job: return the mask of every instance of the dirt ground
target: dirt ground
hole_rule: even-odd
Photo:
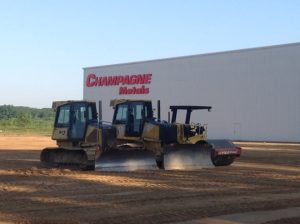
[[[0,223],[136,223],[173,223],[228,214],[253,211],[277,209],[300,206],[300,145],[275,145],[243,143],[243,154],[232,166],[213,168],[208,168],[195,171],[160,171],[112,172],[92,172],[74,171],[66,169],[47,169],[40,166],[39,155],[41,149],[55,144],[47,137],[10,137],[0,136]],[[285,219],[283,223],[297,223],[300,219],[300,213],[298,219]],[[282,223],[278,221],[269,223]]]

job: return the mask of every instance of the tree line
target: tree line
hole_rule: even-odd
[[[28,129],[26,128],[32,129],[41,127],[43,128],[44,127],[49,129],[51,125],[53,122],[55,114],[53,110],[50,108],[45,108],[39,109],[27,107],[19,106],[7,105],[4,105],[0,106],[0,130],[7,129],[13,129],[17,127],[20,129]]]

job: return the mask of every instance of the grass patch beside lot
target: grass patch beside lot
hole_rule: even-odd
[[[36,135],[49,136],[52,134],[53,122],[54,121],[44,120],[34,120],[29,123],[21,125],[16,122],[11,122],[0,121],[0,135],[32,135],[32,134]]]
[[[54,119],[54,112],[52,109],[48,108],[39,109],[26,107],[18,107],[10,105],[4,105],[0,107],[0,135],[33,135],[31,134],[37,135],[41,135],[50,136],[52,132],[53,123]]]

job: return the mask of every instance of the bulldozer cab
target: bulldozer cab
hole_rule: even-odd
[[[206,125],[202,125],[199,123],[190,122],[191,118],[191,115],[192,111],[197,110],[206,110],[210,111],[212,107],[210,106],[193,106],[177,105],[175,106],[170,106],[170,110],[172,111],[172,118],[171,122],[172,124],[176,124],[178,128],[183,130],[183,134],[182,132],[179,138],[180,143],[181,142],[189,142],[194,143],[198,141],[206,139],[206,129],[207,131]],[[184,124],[180,123],[177,123],[176,118],[177,120],[177,114],[178,110],[182,110],[186,111],[185,123]]]
[[[177,113],[178,110],[186,110],[186,115],[185,124],[190,124],[190,120],[192,111],[195,110],[206,110],[210,111],[212,107],[210,106],[183,106],[179,105],[181,106],[170,106],[170,110],[172,111],[172,118],[171,123],[176,123]]]
[[[97,124],[97,115],[95,103],[88,102],[84,101],[71,101],[66,102],[66,103],[59,105],[55,108],[56,110],[56,116],[54,125],[54,129],[52,139],[57,140],[80,141],[84,139],[88,125],[93,123]]]
[[[119,137],[132,137],[141,137],[143,130],[144,125],[146,120],[149,119],[153,119],[152,106],[151,101],[135,101],[131,100],[131,101],[127,100],[129,101],[122,102],[115,105],[115,110],[113,118],[113,125],[117,126],[119,130]],[[123,130],[123,133],[120,133],[120,130]]]

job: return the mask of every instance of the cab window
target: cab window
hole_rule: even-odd
[[[126,123],[127,121],[127,115],[128,109],[128,105],[124,104],[125,105],[119,104],[121,105],[118,105],[115,119],[115,123],[118,124]]]
[[[70,116],[70,105],[64,105],[66,106],[61,106],[59,109],[59,113],[57,123],[57,125],[67,125],[69,124]]]

